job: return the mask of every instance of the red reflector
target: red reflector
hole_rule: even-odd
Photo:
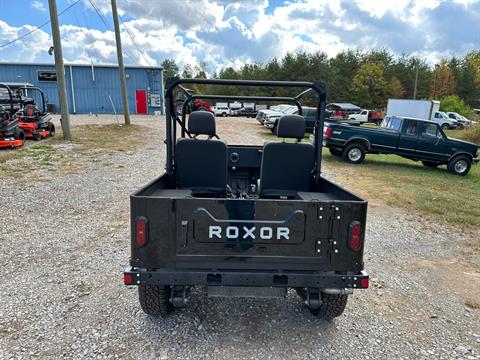
[[[349,244],[350,242],[350,248],[355,251],[359,251],[362,247],[362,238],[361,240],[362,228],[360,222],[356,221],[355,221],[351,223],[350,228],[350,239]]]
[[[332,130],[331,128],[327,128],[326,131],[325,135],[327,136],[325,137],[331,137],[332,135]]]
[[[369,278],[367,277],[368,278],[364,278],[360,279],[360,288],[365,288],[365,289],[369,287]]]
[[[124,274],[124,284],[127,285],[131,285],[133,281],[133,276],[130,274]]]
[[[146,217],[137,217],[135,221],[135,241],[138,246],[143,246],[146,244],[147,240],[147,235],[148,227],[147,229],[148,221]]]

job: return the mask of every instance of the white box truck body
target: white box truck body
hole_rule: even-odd
[[[391,116],[408,117],[428,120],[432,120],[435,113],[439,111],[440,105],[440,101],[430,100],[420,100],[398,99],[389,99],[387,106],[387,116]]]

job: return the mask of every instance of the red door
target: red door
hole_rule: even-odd
[[[136,90],[136,113],[139,114],[147,114],[147,95],[146,90]]]

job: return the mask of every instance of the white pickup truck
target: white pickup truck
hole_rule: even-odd
[[[228,103],[215,103],[217,104],[213,107],[212,108],[213,111],[215,116],[221,116],[225,117],[230,115],[231,113]]]
[[[353,114],[349,115],[349,120],[353,120],[356,121],[361,124],[369,122],[373,122],[379,124],[383,119],[383,115],[381,112],[372,110],[363,109],[360,113]]]

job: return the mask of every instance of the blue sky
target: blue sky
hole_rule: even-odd
[[[118,0],[121,15],[125,23],[122,33],[126,64],[159,65],[164,58],[171,58],[181,65],[206,63],[209,70],[216,71],[225,66],[237,67],[246,62],[264,62],[274,57],[280,57],[288,52],[305,51],[323,51],[332,56],[347,48],[370,49],[386,48],[397,54],[406,53],[424,56],[432,65],[443,57],[462,56],[469,51],[480,49],[480,0],[304,0],[300,1],[264,0],[245,0],[239,1],[217,0]],[[67,62],[92,63],[116,63],[113,28],[109,0],[81,0],[60,18],[64,55]],[[9,46],[1,47],[7,42],[13,40],[49,19],[47,0],[0,0],[0,61],[52,62],[53,58],[47,54],[51,41],[49,24],[31,35]],[[72,4],[75,0],[56,0],[60,12]],[[91,2],[96,5],[107,23],[107,28],[92,7]]]

